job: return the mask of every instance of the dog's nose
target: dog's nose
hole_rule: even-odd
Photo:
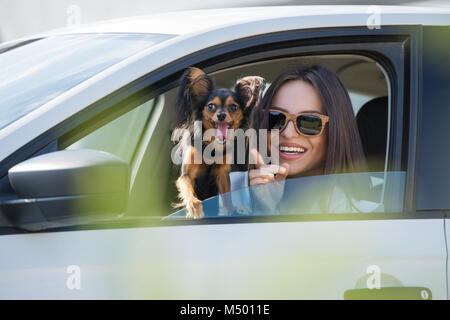
[[[217,116],[219,121],[224,121],[226,117],[226,113],[224,112],[219,112]]]

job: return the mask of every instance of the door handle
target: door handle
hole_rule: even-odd
[[[348,290],[344,292],[344,300],[432,300],[432,295],[431,291],[427,288],[423,287],[384,287],[377,289],[356,289]]]

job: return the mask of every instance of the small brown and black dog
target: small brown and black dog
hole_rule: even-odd
[[[245,77],[237,81],[234,90],[224,89],[216,89],[213,79],[198,68],[188,68],[181,77],[177,104],[178,120],[177,129],[187,129],[191,134],[189,141],[185,146],[182,157],[181,174],[176,183],[179,194],[180,203],[173,205],[177,207],[186,207],[186,217],[196,219],[204,217],[201,201],[213,196],[220,195],[230,192],[229,173],[231,169],[230,160],[234,155],[227,154],[227,144],[233,143],[235,129],[247,129],[250,112],[260,101],[266,85],[264,78],[253,76]],[[218,151],[223,160],[217,163],[207,164],[203,158],[206,147]],[[202,132],[214,130],[215,135],[205,141],[203,139],[200,147],[193,141],[200,122]],[[232,211],[229,198],[224,201],[224,206],[228,212]],[[197,128],[195,128],[194,122],[197,122]]]

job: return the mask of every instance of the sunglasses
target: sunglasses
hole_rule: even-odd
[[[296,130],[300,135],[309,136],[317,136],[323,133],[325,125],[329,120],[328,116],[319,114],[307,113],[292,114],[278,110],[269,110],[269,130],[277,130],[283,131],[286,127],[289,121],[292,121]]]

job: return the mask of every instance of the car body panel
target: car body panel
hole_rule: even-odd
[[[3,236],[0,242],[0,252],[9,258],[0,260],[0,299],[250,299],[343,299],[344,291],[358,288],[366,288],[371,266],[378,266],[381,287],[427,287],[432,293],[433,299],[446,299],[445,268],[446,252],[442,220],[395,220],[349,221],[222,224],[86,231]],[[71,275],[69,267],[74,265],[80,268],[80,290],[70,290],[67,285]]]
[[[157,33],[183,35],[199,32],[203,32],[221,28],[232,25],[245,24],[249,22],[297,17],[296,29],[304,29],[314,27],[359,26],[366,26],[368,18],[375,13],[380,13],[382,18],[380,21],[382,25],[448,25],[448,17],[450,9],[433,7],[394,6],[345,5],[333,6],[282,6],[215,9],[171,12],[131,17],[80,25],[76,27],[54,30],[16,40],[14,42],[32,38],[61,34],[94,33]],[[314,17],[315,23],[311,20],[306,17]],[[347,15],[352,15],[353,19],[349,19]]]

